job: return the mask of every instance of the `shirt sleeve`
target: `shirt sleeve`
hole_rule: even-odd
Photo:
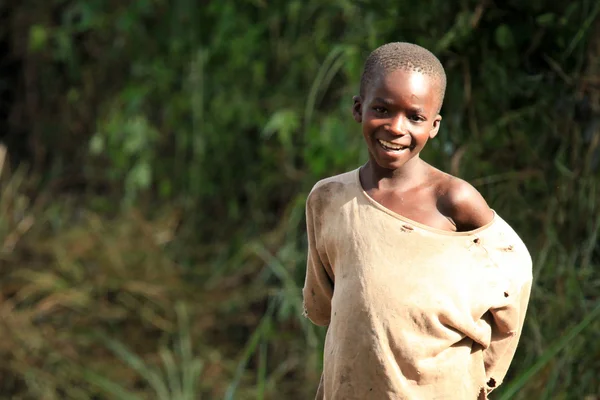
[[[312,196],[309,195],[306,205],[306,216],[308,247],[305,283],[303,290],[303,295],[304,315],[312,321],[315,325],[326,326],[329,324],[331,315],[331,300],[333,295],[334,281],[332,270],[326,259],[326,255],[322,249],[322,243],[318,243],[321,235],[320,229],[321,223],[315,223],[322,218],[322,210],[315,210],[311,203]]]
[[[512,293],[505,292],[505,297],[512,297],[512,301],[501,307],[490,310],[492,331],[490,346],[484,350],[484,359],[487,383],[487,392],[490,393],[502,383],[514,356],[516,351],[523,327],[531,290],[532,281],[529,279]]]

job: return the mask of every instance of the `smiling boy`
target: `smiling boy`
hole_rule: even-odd
[[[303,291],[306,316],[317,325],[328,326],[324,352],[324,367],[317,399],[483,399],[502,382],[515,352],[522,328],[531,288],[531,259],[525,245],[508,224],[492,211],[478,191],[465,181],[442,172],[422,160],[419,155],[428,141],[437,135],[442,118],[439,113],[443,102],[446,80],[444,69],[437,58],[426,49],[410,43],[388,43],[372,52],[365,63],[359,95],[353,98],[353,117],[360,124],[369,153],[369,161],[359,169],[320,181],[313,187],[306,204],[308,244],[307,272]]]

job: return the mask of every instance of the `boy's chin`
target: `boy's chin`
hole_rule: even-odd
[[[377,164],[379,168],[387,170],[394,171],[399,169],[403,167],[406,163],[407,162],[398,162],[400,161],[394,162],[379,162],[378,160]]]
[[[371,157],[371,162],[381,169],[392,170],[397,170],[403,167],[408,163],[414,158],[411,154],[405,154],[404,157],[393,157],[395,158],[387,157],[384,158],[380,157]]]

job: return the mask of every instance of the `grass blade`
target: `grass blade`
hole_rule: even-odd
[[[507,386],[503,392],[502,397],[498,400],[508,400],[512,399],[514,395],[526,385],[530,379],[534,376],[550,361],[576,337],[592,322],[600,316],[600,302],[581,322],[574,326],[560,339],[556,343],[549,347],[547,351],[540,357],[536,363]]]
[[[182,390],[182,386],[173,354],[168,350],[162,347],[159,352],[159,353],[164,365],[169,387],[171,391],[172,396],[177,399],[181,399],[183,397]]]
[[[179,331],[178,348],[179,355],[182,367],[182,395],[184,399],[193,399],[195,395],[194,393],[195,389],[196,381],[201,371],[202,367],[201,361],[194,359],[190,335],[189,318],[185,304],[179,302],[176,306],[176,311],[178,318]],[[200,367],[191,368],[193,366],[197,366],[199,362]]]
[[[591,26],[600,11],[600,2],[597,2],[593,10],[589,14],[585,21],[583,23],[575,36],[570,43],[568,47],[565,51],[562,56],[563,61],[567,59],[571,54],[577,45],[585,36],[585,34]]]
[[[169,392],[160,375],[145,364],[145,363],[140,357],[133,353],[121,343],[108,337],[101,336],[107,347],[118,357],[124,362],[141,375],[154,390],[160,400],[170,400]]]
[[[318,98],[320,90],[324,91],[327,87],[325,85],[327,76],[330,70],[334,67],[340,69],[335,64],[336,59],[342,55],[343,55],[343,49],[339,46],[335,46],[329,53],[321,66],[313,83],[310,89],[305,108],[304,123],[306,129],[309,125],[312,119],[312,115],[314,111]]]
[[[119,400],[142,400],[140,397],[130,392],[120,385],[90,370],[83,371],[83,376],[86,380],[88,382],[98,387],[104,391],[110,394],[112,399]]]
[[[236,391],[240,381],[246,368],[246,366],[252,355],[256,352],[263,337],[264,333],[271,323],[272,315],[274,307],[273,306],[274,302],[271,301],[267,310],[267,311],[261,320],[257,328],[253,333],[246,345],[242,354],[241,360],[238,364],[234,378],[227,389],[224,399],[227,400],[234,400]]]
[[[257,375],[257,400],[264,400],[265,398],[266,375],[267,367],[267,343],[263,340],[260,345],[259,350],[259,359]]]

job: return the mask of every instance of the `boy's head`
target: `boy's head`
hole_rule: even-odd
[[[419,72],[427,76],[436,83],[437,94],[439,102],[440,110],[442,105],[445,93],[446,85],[446,76],[444,68],[436,56],[428,50],[420,46],[411,43],[403,42],[393,42],[381,46],[373,51],[368,57],[365,63],[360,83],[360,96],[365,97],[370,86],[382,73],[384,75],[394,71],[399,70]]]
[[[408,43],[388,43],[373,51],[366,60],[360,86],[360,94],[354,97],[353,115],[356,121],[361,123],[364,136],[368,146],[371,159],[385,169],[398,169],[413,159],[416,159],[428,140],[437,135],[441,118],[439,114],[443,101],[446,85],[446,78],[444,69],[438,59],[429,51],[419,46]]]

